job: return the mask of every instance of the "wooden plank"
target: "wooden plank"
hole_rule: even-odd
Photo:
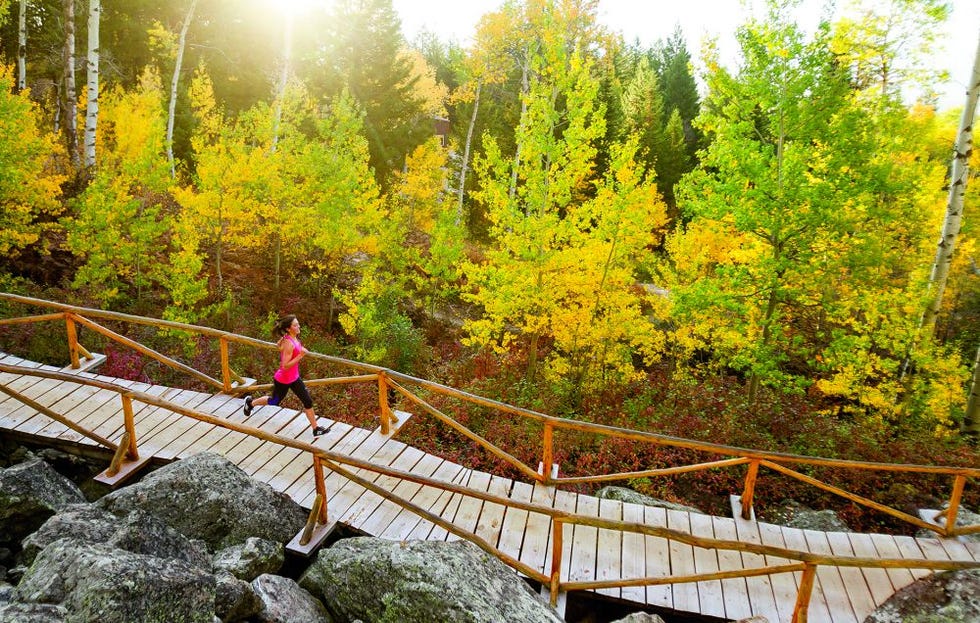
[[[142,452],[159,456],[171,440],[170,436],[160,435],[155,435],[154,431],[163,430],[178,419],[186,419],[170,409],[162,407],[154,407],[150,409],[134,415],[135,428],[137,432],[138,445]],[[182,406],[191,406],[201,399],[200,393],[182,390],[176,394],[166,398],[171,403]],[[121,437],[124,426],[120,426],[119,434]]]
[[[670,541],[664,538],[649,536],[644,536],[645,545],[646,573],[647,577],[663,577],[671,575],[670,555],[669,551]],[[646,586],[646,595],[647,603],[656,606],[673,609],[673,593],[670,585]],[[645,524],[654,526],[667,527],[666,509],[660,507],[646,506],[644,510]]]
[[[870,601],[870,595],[863,578],[858,570],[854,568],[841,568],[834,566],[820,565],[816,571],[827,603],[832,610],[832,620],[839,623],[862,623],[865,617],[860,617],[855,613],[854,604],[863,605],[866,601]],[[833,554],[825,531],[803,530],[809,552],[824,554]],[[845,579],[851,579],[854,583],[847,587]],[[844,570],[850,572],[845,575]],[[873,611],[873,606],[868,612]]]
[[[980,562],[980,541],[972,540],[964,540],[963,543],[967,549],[972,555],[975,561]]]
[[[73,422],[78,423],[81,415],[85,414],[88,409],[86,405],[100,390],[92,386],[80,385],[74,385],[74,390],[69,392],[62,398],[53,403],[46,406],[56,413],[62,415]],[[57,437],[62,433],[69,431],[77,435],[72,429],[57,421],[45,416],[39,419],[35,428],[30,434],[50,438]],[[28,432],[25,428],[22,432]]]
[[[840,568],[840,572],[851,601],[857,620],[862,622],[880,605],[870,584],[869,577],[865,572],[872,570],[853,567]],[[854,549],[848,533],[838,532],[827,532],[825,535],[831,551],[834,555],[861,557]],[[874,580],[887,582],[887,578],[883,572]],[[875,574],[870,574],[873,579]],[[884,571],[878,568],[877,571]]]
[[[373,536],[377,536],[387,528],[393,518],[402,510],[401,506],[385,499],[376,509],[366,516],[360,516],[358,525],[359,529]],[[409,445],[400,456],[396,464],[401,465],[411,465],[410,469],[413,473],[430,477],[438,465],[442,463],[442,459],[425,453]],[[379,480],[379,484],[399,497],[409,501],[423,486],[417,483],[386,476]]]
[[[371,438],[370,431],[352,426],[345,432],[340,428],[335,436],[333,427],[330,432],[323,436],[325,446],[329,446],[332,452],[348,455],[355,455],[360,447]],[[312,468],[312,458],[298,460],[290,466],[302,466],[302,475],[287,489],[287,493],[301,503],[304,507],[311,508],[316,496],[315,484],[310,476]],[[324,477],[324,483],[328,499],[328,512],[333,515],[335,507],[332,500],[350,481],[345,477],[327,468]],[[351,467],[341,465],[347,470]],[[291,470],[290,475],[296,473]]]
[[[420,524],[425,523],[431,527],[431,522],[423,521],[419,515],[409,509],[401,509],[398,514],[380,536],[392,540],[408,540]],[[443,509],[448,502],[449,496],[444,490],[424,484],[411,500],[413,504],[437,514]],[[451,482],[458,477],[464,471],[461,465],[448,461],[443,461],[432,475],[433,478]]]
[[[50,392],[54,392],[53,396],[60,397],[64,395],[65,388],[61,387],[61,383],[52,379],[45,378],[21,391],[24,396],[45,405],[45,396]],[[36,417],[44,417],[31,407],[18,401],[16,408],[9,411],[4,421],[0,422],[0,426],[16,431]]]
[[[414,448],[399,442],[390,442],[381,449],[383,453],[376,454],[375,460],[393,468],[405,471],[411,471],[426,454]],[[387,501],[383,497],[371,492],[366,494],[340,516],[338,520],[364,531],[364,523]],[[403,480],[384,475],[376,475],[372,482],[394,494],[398,486]]]
[[[887,571],[881,568],[862,568],[861,571],[870,592],[872,600],[876,607],[881,605],[895,593],[895,589]],[[847,533],[846,536],[851,549],[856,557],[879,557],[870,535],[857,533]],[[830,540],[833,548],[835,540]]]
[[[519,560],[531,567],[540,570],[544,573],[550,573],[552,526],[551,516],[534,512],[528,514],[524,537]],[[555,499],[555,488],[536,483],[533,486],[531,502],[543,506],[552,507]]]
[[[109,417],[113,416],[117,412],[121,413],[122,404],[118,393],[103,389],[98,389],[84,402],[72,410],[71,417],[80,427],[93,431]],[[55,430],[53,426],[49,425],[37,433],[43,436],[53,436],[57,433],[57,439],[94,446],[95,442],[75,431],[67,428],[59,433]],[[112,406],[102,411],[108,405]]]
[[[891,535],[877,534],[871,534],[870,537],[879,558],[898,558],[902,557],[901,553],[897,544]],[[895,592],[914,582],[915,579],[909,569],[890,568],[886,570],[892,584]]]
[[[897,534],[894,538],[902,557],[910,559],[922,559],[926,557],[921,550],[915,538]],[[928,576],[932,574],[932,570],[918,568],[911,570],[912,574],[915,579],[920,579]]]
[[[746,578],[746,582],[753,615],[765,616],[770,621],[788,621],[789,619],[781,618],[774,595],[771,576],[758,576],[750,578]],[[761,544],[760,524],[755,521],[742,519],[738,514],[733,519],[738,540],[751,543]],[[765,556],[743,552],[741,554],[743,567],[747,569],[765,567],[770,565]]]
[[[182,440],[194,426],[199,426],[199,433],[187,435],[197,438],[202,435],[207,425],[193,418],[171,411],[171,416],[162,421],[150,431],[142,434],[140,438],[140,445],[159,448],[154,454],[161,459],[170,460],[176,458],[180,450],[186,447],[190,440]],[[198,392],[194,392],[184,397],[185,401],[180,406],[198,411],[199,406],[208,400],[209,395]]]
[[[595,579],[598,538],[598,530],[590,526],[575,524],[572,536],[572,546],[568,578],[571,581],[585,581]],[[599,499],[590,496],[578,495],[576,503],[576,513],[582,515],[598,516],[599,510]]]
[[[726,618],[736,620],[748,618],[752,616],[747,584],[745,578],[732,578],[721,581],[722,592]],[[738,540],[734,520],[728,518],[712,516],[712,522],[715,538],[722,540]],[[717,553],[719,569],[723,571],[742,569],[741,552],[734,550],[719,549]]]
[[[956,538],[950,539],[936,539],[949,556],[951,560],[969,561],[974,560],[980,561],[980,558],[974,558],[964,542]]]
[[[349,482],[331,499],[333,517],[342,522],[349,524],[352,513],[356,513],[358,507],[363,506],[372,510],[383,500],[381,496],[364,488],[360,485]],[[394,462],[405,449],[405,444],[382,434],[376,430],[371,433],[368,440],[358,450],[356,457],[369,461],[373,464],[387,466]],[[353,471],[366,480],[376,482],[381,475],[376,472],[358,469]]]
[[[693,547],[677,540],[670,540],[669,546],[671,575],[676,576],[692,575],[696,573]],[[686,612],[700,612],[700,604],[696,583],[682,583],[672,585],[674,609]],[[690,525],[689,512],[667,509],[667,527],[681,532],[690,533]]]
[[[599,529],[597,535],[596,580],[622,579],[622,560],[623,532],[618,530]],[[623,504],[620,500],[606,499],[599,499],[599,517],[622,521]],[[599,589],[597,593],[617,599],[621,599],[621,588]]]
[[[696,585],[701,606],[701,613],[722,618],[726,616],[722,586],[719,580],[699,582]],[[717,550],[693,547],[695,569],[697,573],[712,573],[720,570],[718,554]],[[711,516],[699,513],[689,513],[691,534],[714,539],[714,530]]]
[[[226,452],[245,438],[245,434],[216,426],[194,442],[193,447],[185,449],[183,454],[188,455],[200,452],[211,452],[225,456]],[[241,400],[234,399],[226,403],[213,414],[237,423],[247,423],[251,425],[260,427],[264,420],[262,416],[255,415],[251,418],[245,418],[241,409]],[[271,411],[264,415],[271,418]]]
[[[822,586],[822,577],[820,571],[823,567],[819,567],[816,576],[811,593],[808,610],[808,623],[833,623],[833,613]],[[786,547],[793,550],[804,551],[809,551],[804,530],[782,526],[781,529]]]
[[[453,522],[456,526],[471,533],[475,532],[484,501],[474,497],[466,497],[460,504]],[[470,488],[484,492],[488,491],[492,479],[489,473],[475,470],[471,473],[466,486]],[[457,540],[461,537],[450,535],[447,540]]]
[[[621,558],[622,562],[621,571],[623,579],[632,579],[645,577],[646,567],[645,547],[643,535],[636,532],[626,531],[623,533]],[[622,519],[626,522],[638,524],[644,524],[644,511],[642,505],[630,503],[622,503]],[[643,586],[638,587],[622,587],[621,592],[622,599],[636,603],[646,604],[646,592]]]
[[[790,621],[792,618],[802,576],[802,571],[793,573],[783,573],[770,575],[767,579],[771,589],[781,621]],[[760,521],[757,525],[761,541],[764,544],[782,548],[786,547],[782,527]],[[767,566],[774,566],[795,563],[800,561],[771,556],[763,556]],[[747,586],[755,580],[746,578]]]
[[[179,440],[176,440],[168,446],[170,453],[170,458],[182,458],[198,453],[196,449],[214,430],[221,430],[226,432],[228,430],[216,425],[198,421],[184,431]],[[215,417],[225,417],[241,407],[238,400],[223,394],[217,394],[212,396],[203,403],[198,405],[197,409]]]
[[[246,435],[223,454],[227,459],[239,466],[245,464],[257,453],[263,460],[278,448],[278,444],[270,444],[258,438]],[[263,430],[277,432],[298,417],[302,417],[294,411],[285,409],[278,409],[271,416],[260,425]],[[256,418],[256,414],[252,414],[251,419]]]
[[[436,503],[428,510],[444,519],[454,516],[462,496],[457,493],[442,491]],[[427,519],[422,519],[408,536],[409,540],[417,539],[426,540],[444,539],[447,532]],[[472,470],[463,467],[452,482],[456,484],[461,484],[467,481]]]
[[[86,418],[86,427],[108,439],[119,439],[124,431],[125,425],[121,398],[118,394],[115,399],[107,401],[103,406]],[[134,421],[141,414],[152,407],[143,402],[133,401],[133,408]],[[169,388],[162,386],[154,386],[145,393],[155,396],[163,395]],[[141,430],[137,428],[137,443],[141,436]]]
[[[497,548],[502,552],[518,560],[524,536],[524,532],[527,522],[529,513],[525,510],[512,507],[508,507],[505,512]],[[530,484],[514,480],[509,498],[529,503],[533,494],[533,488]]]
[[[492,546],[496,547],[498,543],[506,508],[504,505],[493,502],[485,502],[482,507],[479,519],[476,528],[476,534]],[[513,482],[509,479],[498,476],[492,475],[488,491],[500,497],[509,497]]]

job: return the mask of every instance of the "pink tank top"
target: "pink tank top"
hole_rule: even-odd
[[[279,382],[285,384],[290,384],[296,381],[300,377],[299,362],[287,368],[283,366],[287,360],[284,352],[280,350],[280,366],[274,375],[274,379]],[[291,357],[302,351],[302,346],[299,340],[290,335],[283,336],[293,344],[293,351]]]

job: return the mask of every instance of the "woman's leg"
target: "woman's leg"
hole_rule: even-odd
[[[286,396],[289,386],[273,380],[274,387],[271,395],[262,396],[253,399],[251,395],[247,395],[245,399],[244,413],[246,417],[250,416],[254,408],[270,404],[276,406],[281,403],[282,399]]]
[[[314,411],[312,398],[302,379],[298,379],[289,386],[303,404],[305,414],[313,431],[314,436],[318,436],[324,434],[329,431],[329,428],[320,427],[317,423],[317,418]]]

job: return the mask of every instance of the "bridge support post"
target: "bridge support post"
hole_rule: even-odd
[[[124,420],[124,432],[109,467],[93,479],[104,484],[114,486],[121,483],[148,463],[149,459],[141,459],[138,452],[132,400],[131,396],[123,393],[121,397]]]
[[[70,364],[72,369],[77,369],[80,367],[79,346],[77,336],[77,329],[71,313],[65,312],[65,319],[70,358]]]
[[[378,375],[379,406],[380,414],[380,430],[381,434],[386,436],[390,435],[392,423],[397,423],[399,420],[391,408],[389,400],[389,386],[387,376],[383,370]]]
[[[760,463],[757,459],[750,462],[746,476],[744,489],[740,499],[741,507],[741,518],[748,521],[752,516],[752,509],[755,483],[757,478]]]
[[[286,550],[307,557],[323,543],[336,526],[336,522],[328,522],[327,499],[322,463],[320,457],[314,453],[313,458],[313,464],[315,483],[316,497],[306,524],[303,529],[286,545]]]
[[[807,623],[808,617],[808,608],[816,574],[817,566],[806,562],[800,583],[799,588],[797,601],[794,607],[792,623]]]

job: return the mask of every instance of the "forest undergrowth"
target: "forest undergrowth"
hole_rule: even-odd
[[[641,380],[578,397],[526,379],[527,353],[518,348],[502,353],[466,348],[450,325],[423,320],[426,345],[415,354],[413,369],[402,372],[485,398],[545,414],[660,435],[755,450],[869,462],[977,466],[980,452],[955,436],[943,436],[916,421],[886,421],[872,413],[857,412],[840,403],[831,404],[814,393],[792,393],[768,389],[749,405],[744,377],[722,370],[707,372],[665,361],[647,368]],[[554,459],[564,477],[640,471],[715,461],[727,456],[673,446],[558,429],[554,438]],[[948,499],[953,478],[801,465],[795,468],[808,476],[915,516],[919,508],[939,508]],[[303,322],[303,344],[316,353],[345,357],[347,346],[338,327],[324,326],[323,302],[297,296],[287,301],[243,291],[237,300],[262,302],[232,306],[201,324],[266,340],[274,313],[257,311],[274,307],[298,314]],[[720,516],[730,515],[729,496],[741,494],[747,467],[740,465],[669,476],[569,486],[578,492],[590,493],[607,484],[628,487],[650,496],[695,507]],[[533,469],[541,459],[543,427],[539,422],[420,388],[416,395]],[[787,498],[815,509],[833,509],[853,530],[911,534],[915,529],[887,515],[763,468],[756,485],[755,510],[762,520]],[[518,470],[392,391],[393,407],[414,413],[398,434],[399,440],[465,466],[519,480],[527,480]],[[79,339],[88,349],[108,355],[100,373],[132,380],[207,390],[201,383],[88,330]],[[130,324],[104,322],[111,329],[213,376],[221,374],[218,341]],[[377,427],[377,386],[374,382],[315,388],[313,392],[318,415],[368,429]],[[37,361],[63,366],[68,356],[63,329],[51,330],[51,322],[0,327],[0,349]],[[230,353],[232,370],[267,384],[278,363],[275,351],[233,346]],[[304,379],[349,376],[352,370],[311,358],[304,363]],[[85,306],[78,293],[40,289],[24,294]],[[971,510],[980,507],[980,490],[967,485],[962,504]],[[155,306],[145,303],[122,311],[159,318]],[[4,316],[38,313],[12,305]],[[300,408],[291,396],[284,406]]]

